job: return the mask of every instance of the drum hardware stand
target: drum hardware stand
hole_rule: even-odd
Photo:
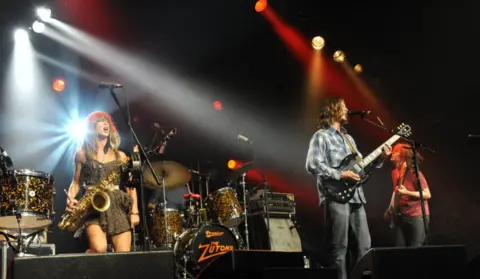
[[[242,176],[241,183],[243,191],[244,207],[244,211],[245,229],[246,246],[246,250],[250,250],[249,241],[248,221],[247,204],[247,194],[245,176],[246,178],[246,173],[242,173],[241,176]]]
[[[25,236],[22,235],[22,229],[20,225],[21,219],[22,217],[19,209],[14,209],[13,212],[16,218],[18,225],[19,234],[20,235],[16,236],[0,231],[0,235],[4,236],[9,246],[14,252],[16,257],[22,257],[28,255],[27,253],[26,255],[26,250],[30,245],[33,240],[33,237],[38,234],[44,231],[46,229],[41,229],[29,234]],[[17,247],[16,247],[11,243],[10,238],[16,239],[17,241]],[[24,246],[24,241],[30,238],[30,241],[25,245]]]
[[[266,179],[266,177],[264,173],[263,176],[263,184],[266,191],[265,190],[264,201],[266,214],[267,224],[267,233],[269,240],[269,242],[271,242],[270,229],[270,220],[269,207],[269,203],[268,194],[271,193],[271,190]]]
[[[204,208],[203,197],[202,179],[202,177],[200,174],[198,177],[198,186],[200,198],[200,209],[203,209]],[[199,164],[198,167],[199,169]]]
[[[165,248],[172,248],[170,244],[169,245],[168,226],[167,205],[166,196],[165,174],[165,173],[166,172],[162,171],[162,182],[163,200],[163,204],[162,206],[164,214],[165,233]]]

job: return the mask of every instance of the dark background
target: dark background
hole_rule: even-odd
[[[258,149],[275,148],[276,160],[259,158],[263,165],[280,177],[288,177],[288,187],[272,184],[275,190],[295,193],[304,249],[320,258],[322,234],[321,210],[318,206],[314,179],[304,172],[304,161],[312,129],[306,131],[302,117],[304,94],[305,72],[264,18],[253,10],[255,1],[150,1],[60,0],[47,3],[53,8],[53,16],[82,30],[156,61],[162,61],[168,70],[192,81],[211,85],[215,89],[205,93],[208,102],[222,100],[225,110],[211,121],[230,121],[231,144],[218,145],[219,139],[201,130],[202,126],[181,116],[186,113],[173,107],[152,106],[144,97],[132,101],[132,116],[136,117],[135,128],[144,144],[149,144],[152,132],[149,128],[152,122],[159,121],[167,129],[178,127],[179,133],[169,146],[166,159],[177,161],[188,167],[217,172],[211,187],[222,188],[227,159],[234,158],[247,161],[250,155],[248,148],[234,139],[235,132],[248,132],[252,128],[277,132],[269,137],[252,136]],[[475,172],[479,151],[479,143],[469,140],[467,135],[478,131],[476,95],[479,83],[476,77],[480,56],[478,52],[478,18],[476,14],[480,5],[474,1],[457,1],[445,5],[428,1],[417,1],[413,4],[378,1],[359,2],[355,1],[273,0],[268,3],[286,22],[300,31],[307,41],[316,34],[326,38],[327,53],[341,48],[353,63],[361,63],[366,71],[362,75],[395,122],[385,123],[395,127],[402,120],[412,126],[413,138],[435,149],[436,155],[422,153],[426,159],[422,166],[432,192],[431,208],[432,220],[432,244],[466,244],[472,254],[479,249],[477,213],[478,190]],[[72,98],[79,98],[81,113],[85,116],[101,104],[112,111],[122,133],[125,150],[130,148],[128,131],[109,96],[98,91],[95,83],[85,81],[58,68],[44,64],[45,74],[50,80],[62,76],[67,78],[67,88],[57,100],[69,111]],[[391,195],[390,164],[386,163],[384,169],[378,170],[365,189],[373,246],[391,246],[388,228],[382,217]],[[1,69],[6,73],[13,43],[12,28],[17,24],[29,25],[37,1],[7,0],[0,3],[0,21],[2,41],[0,55]],[[45,162],[43,157],[34,155],[16,164],[33,169],[48,165],[47,171],[55,175],[57,192],[55,203],[57,214],[63,212],[65,201],[62,188],[68,188],[72,173],[72,149],[55,160]],[[36,51],[70,64],[73,60],[80,69],[108,78],[112,76],[100,66],[79,57],[55,42],[36,34],[34,43]],[[363,154],[367,154],[388,138],[388,134],[375,130],[360,120],[353,120],[349,128]],[[76,242],[68,235],[53,227],[48,242],[55,242],[59,253],[84,251],[84,243]],[[237,127],[241,114],[227,119],[224,115],[238,108],[256,122]],[[0,139],[11,136],[8,118],[3,117]],[[24,147],[2,145],[14,159]],[[127,89],[131,96],[142,93]],[[55,94],[47,90],[35,94]],[[376,131],[373,141],[368,131]],[[38,110],[49,110],[39,103]],[[44,135],[29,139],[32,143]],[[355,102],[347,104],[357,109]],[[3,107],[14,105],[2,102]],[[53,152],[55,147],[42,152]]]

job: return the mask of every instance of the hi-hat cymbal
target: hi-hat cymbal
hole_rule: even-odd
[[[254,167],[253,160],[252,162],[248,162],[228,174],[227,177],[226,181],[230,182],[234,180],[239,179],[243,173],[246,173]]]
[[[191,177],[191,173],[187,168],[180,164],[172,161],[161,161],[152,163],[152,166],[159,178],[161,183],[163,171],[165,175],[165,183],[166,189],[170,189],[177,188],[183,186],[190,181]],[[148,165],[145,165],[143,173],[144,179],[144,186],[153,189],[161,189],[163,185],[158,185]]]

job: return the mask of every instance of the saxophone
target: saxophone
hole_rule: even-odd
[[[93,210],[100,212],[106,211],[110,206],[110,198],[108,193],[111,191],[108,186],[113,182],[118,179],[119,175],[118,169],[114,168],[95,185],[89,188],[83,197],[78,201],[77,208],[71,212],[66,212],[62,215],[61,220],[58,225],[58,228],[64,231],[74,232],[79,226],[92,211]]]

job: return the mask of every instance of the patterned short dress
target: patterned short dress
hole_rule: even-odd
[[[74,236],[77,237],[81,236],[83,232],[88,225],[95,224],[99,225],[104,232],[109,236],[117,235],[129,231],[131,227],[129,215],[132,204],[132,198],[119,188],[121,175],[121,168],[122,162],[118,160],[118,154],[117,159],[114,161],[106,163],[102,163],[87,156],[87,161],[83,164],[82,169],[81,177],[84,183],[85,190],[88,191],[91,186],[97,184],[101,178],[111,171],[117,172],[117,178],[115,182],[111,184],[111,191],[109,192],[110,202],[109,208],[103,212],[99,212],[95,211],[89,215],[83,225],[76,231]]]

